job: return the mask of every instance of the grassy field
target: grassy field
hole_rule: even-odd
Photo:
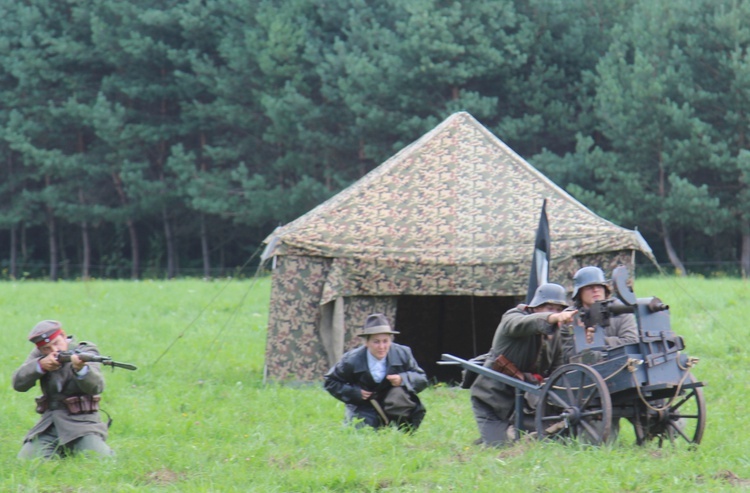
[[[392,430],[356,430],[342,426],[343,405],[324,392],[319,384],[299,387],[262,384],[270,279],[207,282],[196,280],[165,281],[17,282],[0,283],[0,305],[6,338],[0,370],[7,380],[0,393],[0,492],[414,492],[457,491],[611,492],[750,491],[750,432],[747,418],[750,386],[749,342],[750,285],[742,280],[653,278],[637,280],[636,293],[642,297],[656,295],[671,306],[673,328],[686,339],[688,354],[702,358],[693,373],[706,384],[707,424],[703,442],[697,450],[633,446],[632,431],[624,427],[618,444],[597,448],[528,442],[500,451],[471,445],[477,434],[466,391],[437,384],[421,394],[428,410],[423,426],[411,437]],[[114,419],[109,441],[118,456],[104,461],[83,457],[64,460],[20,462],[16,457],[23,436],[38,418],[32,409],[37,390],[17,394],[10,385],[10,375],[32,348],[25,336],[36,322],[48,318],[61,320],[69,333],[98,343],[101,353],[138,366],[138,371],[106,370],[107,387],[102,406]]]

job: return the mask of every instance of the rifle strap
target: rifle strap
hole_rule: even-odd
[[[370,401],[372,405],[375,409],[383,421],[385,425],[389,425],[389,420],[387,416],[379,402],[374,398],[371,398]]]
[[[108,420],[107,421],[107,428],[109,429],[113,421],[113,420],[109,414],[108,412],[103,409],[98,410],[101,412],[102,412],[107,415]]]

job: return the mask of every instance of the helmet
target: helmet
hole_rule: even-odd
[[[610,297],[610,290],[608,282],[605,278],[604,272],[600,268],[593,266],[589,266],[579,269],[575,274],[573,280],[573,288],[572,299],[577,299],[578,292],[583,287],[593,285],[600,285],[604,287],[606,292],[606,296]]]
[[[544,304],[554,304],[565,307],[569,306],[566,300],[566,291],[564,287],[558,284],[550,283],[546,283],[541,285],[536,289],[535,294],[528,307],[535,308]]]

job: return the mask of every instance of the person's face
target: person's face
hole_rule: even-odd
[[[564,307],[560,305],[548,303],[546,303],[532,309],[533,313],[548,312],[553,312],[558,313],[563,311]]]
[[[68,348],[68,341],[67,337],[64,332],[62,332],[49,342],[44,345],[39,347],[40,352],[46,356],[52,353],[57,352],[66,351]]]
[[[392,335],[388,334],[376,334],[368,337],[366,344],[369,352],[376,358],[380,360],[386,357],[390,348],[392,340]]]
[[[606,299],[606,288],[602,285],[590,285],[582,287],[579,291],[580,298],[582,305],[588,308],[596,302]]]

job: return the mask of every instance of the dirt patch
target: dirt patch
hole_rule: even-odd
[[[159,485],[166,485],[178,482],[182,480],[184,476],[182,473],[178,473],[169,469],[161,469],[148,473],[146,476],[146,481],[149,483]]]
[[[715,479],[723,480],[733,486],[737,486],[744,487],[750,486],[750,480],[741,478],[731,471],[729,470],[724,470],[715,474],[713,477]]]

